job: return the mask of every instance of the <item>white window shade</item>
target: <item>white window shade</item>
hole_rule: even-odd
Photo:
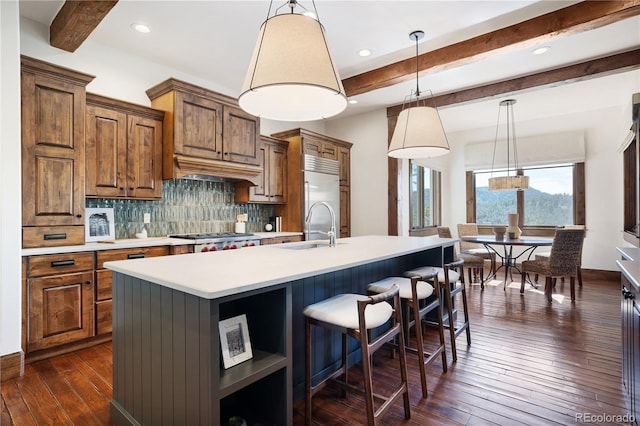
[[[518,166],[523,167],[543,165],[584,162],[586,157],[585,150],[584,131],[575,131],[518,138],[516,142],[517,148]],[[507,169],[507,149],[505,140],[498,140],[496,145],[494,141],[469,144],[465,146],[465,170],[470,171],[498,169]],[[514,165],[513,150],[510,146],[509,168],[513,169]],[[495,160],[494,157],[494,145],[495,147]]]

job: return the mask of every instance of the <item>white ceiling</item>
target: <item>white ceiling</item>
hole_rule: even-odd
[[[238,96],[260,26],[267,16],[269,1],[170,1],[120,0],[90,36],[90,40],[157,62],[228,88],[227,94]],[[418,47],[420,54],[501,28],[577,3],[571,0],[553,1],[502,0],[498,1],[414,1],[316,0],[319,18],[325,28],[328,44],[342,79],[407,58],[415,56],[415,43],[408,38],[412,30],[422,30],[427,34]],[[537,46],[527,46],[518,51],[495,55],[472,64],[420,77],[420,89],[440,94],[584,61],[640,47],[640,17],[633,17],[602,28],[568,36],[562,36],[544,44],[552,48],[546,55],[535,56],[530,52]],[[339,117],[401,103],[415,85],[413,81],[357,96],[358,104],[349,106]],[[20,0],[20,13],[24,17],[49,25],[64,2],[60,0],[37,1]],[[153,30],[148,34],[141,34],[130,29],[133,22],[145,23]],[[373,54],[367,58],[360,58],[356,52],[367,47]],[[571,108],[585,108],[584,102],[578,100]],[[310,1],[300,1],[306,8],[314,8]],[[284,0],[274,1],[274,7],[285,4]],[[492,109],[489,122],[493,122],[496,112]],[[597,79],[608,85],[608,79]],[[606,88],[601,88],[602,94],[606,97]]]

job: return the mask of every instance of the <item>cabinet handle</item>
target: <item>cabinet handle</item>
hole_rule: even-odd
[[[124,187],[120,187],[119,189],[120,191],[124,191]]]
[[[93,282],[91,280],[87,280],[85,283],[85,284],[89,285]]]
[[[625,287],[623,287],[622,290],[622,292],[624,299],[635,299],[635,298],[634,294]]]
[[[70,260],[66,260],[54,261],[51,262],[51,267],[58,267],[71,266],[75,265],[75,260],[71,259]]]
[[[55,234],[45,234],[44,236],[44,240],[58,240],[67,239],[67,234],[65,233],[59,233]]]
[[[145,256],[145,254],[143,253],[133,253],[135,254],[130,254],[126,257],[129,259],[135,259],[144,258]]]
[[[76,217],[78,218],[82,218],[82,214],[77,214]]]
[[[132,191],[135,189],[133,187],[129,187],[129,190]]]
[[[229,153],[227,152],[225,152],[224,155],[229,155]]]

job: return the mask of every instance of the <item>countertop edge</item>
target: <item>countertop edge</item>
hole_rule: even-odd
[[[146,259],[105,262],[104,266],[109,269],[137,278],[200,297],[206,299],[215,299],[238,294],[254,290],[258,290],[280,284],[322,274],[336,271],[413,253],[440,246],[445,247],[453,245],[459,240],[433,237],[405,237],[409,238],[420,238],[428,239],[430,243],[413,247],[409,247],[399,250],[378,255],[341,262],[336,265],[317,267],[310,266],[302,272],[292,273],[282,270],[278,272],[279,276],[269,279],[258,281],[247,279],[247,283],[212,291],[204,291],[161,277],[150,275],[134,268],[135,262],[144,261]],[[265,253],[275,253],[271,250],[284,250],[279,246],[267,246],[256,247],[257,250],[269,250]],[[187,258],[184,256],[201,256],[202,254],[194,253],[179,256],[182,261]],[[292,256],[294,260],[304,263],[304,257]],[[235,251],[231,251],[228,255],[233,255]],[[291,254],[300,252],[292,251]],[[283,254],[287,252],[279,252]]]

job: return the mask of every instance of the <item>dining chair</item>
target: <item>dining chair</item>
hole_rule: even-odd
[[[575,280],[578,272],[584,239],[585,229],[570,229],[558,228],[555,233],[553,242],[548,258],[523,261],[521,265],[521,287],[520,292],[524,294],[524,287],[527,273],[533,273],[540,274],[545,276],[545,294],[549,302],[552,302],[553,277],[559,277],[566,276],[570,277],[571,300],[575,301]]]
[[[490,276],[495,273],[496,265],[496,254],[488,251],[485,247],[480,244],[460,241],[460,254],[469,254],[490,260],[491,265],[489,270]],[[479,235],[479,230],[476,223],[464,223],[462,224],[457,224],[458,235],[461,237],[464,236],[472,236]]]
[[[580,256],[580,264],[578,265],[577,276],[578,284],[581,288],[583,284],[582,281],[581,266],[582,254]],[[537,260],[545,260],[550,254],[550,252],[543,252],[541,253],[536,253],[535,258]],[[585,225],[567,225],[562,228],[569,229],[586,229]],[[538,274],[536,274],[534,280],[537,284],[538,278]],[[561,281],[564,282],[564,277],[561,277]],[[555,277],[554,279],[554,287],[555,285]]]
[[[464,265],[467,269],[469,282],[468,280],[469,285],[476,280],[472,280],[472,273],[474,278],[479,275],[482,288],[484,288],[484,258],[480,256],[468,253],[454,253],[454,257],[463,261]],[[439,238],[453,238],[449,227],[441,226],[437,228]],[[464,284],[464,275],[460,278]]]

